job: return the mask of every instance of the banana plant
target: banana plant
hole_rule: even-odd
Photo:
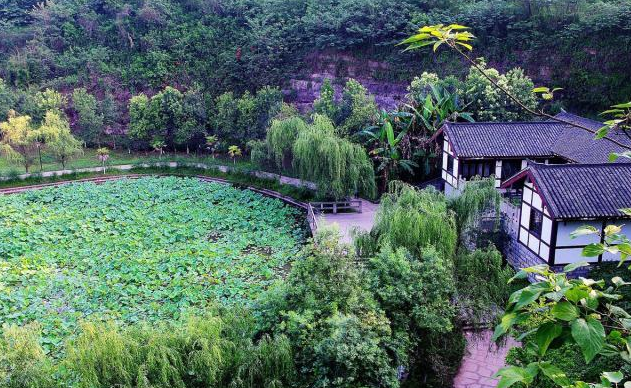
[[[447,121],[458,121],[461,119],[472,122],[474,121],[470,113],[464,112],[465,107],[461,105],[459,97],[456,92],[451,92],[445,87],[438,85],[430,85],[428,93],[424,96],[415,96],[418,100],[414,99],[416,103],[410,104],[405,104],[406,109],[413,113],[411,126],[420,129],[415,131],[422,136],[431,136]]]
[[[373,159],[377,162],[377,172],[381,172],[383,188],[385,190],[390,179],[397,176],[400,170],[404,170],[412,175],[414,174],[414,168],[419,167],[416,163],[406,157],[408,153],[403,148],[403,144],[407,139],[409,125],[405,125],[398,133],[394,133],[398,123],[409,123],[409,118],[410,114],[405,112],[395,112],[389,113],[382,111],[380,115],[380,125],[376,126],[370,127],[361,132],[374,147],[369,153]]]

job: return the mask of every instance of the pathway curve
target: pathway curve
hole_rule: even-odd
[[[351,231],[356,228],[365,231],[370,231],[373,226],[376,213],[379,205],[363,199],[359,199],[362,201],[362,213],[353,212],[332,214],[334,213],[326,213],[319,215],[319,224],[332,225],[336,224],[339,228],[342,237],[341,241],[345,243],[352,243]]]
[[[498,381],[492,377],[498,370],[505,366],[505,358],[509,349],[520,344],[511,338],[502,346],[498,347],[491,341],[492,333],[489,329],[483,332],[474,334],[470,332],[465,334],[467,341],[467,346],[463,360],[459,371],[454,380],[454,388],[496,388]]]

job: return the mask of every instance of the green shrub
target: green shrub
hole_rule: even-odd
[[[157,325],[140,325],[121,328],[112,323],[85,323],[81,328],[81,334],[68,345],[68,355],[64,362],[69,374],[75,377],[79,387],[93,388],[118,386],[127,387],[180,387],[184,388],[199,387],[275,387],[288,385],[295,376],[291,351],[287,338],[280,336],[275,338],[264,336],[257,343],[252,342],[253,322],[245,311],[189,318],[179,323],[164,323]]]
[[[493,247],[489,247],[485,249],[477,249],[471,252],[460,250],[456,256],[456,281],[459,296],[458,301],[461,311],[470,323],[482,322],[487,323],[494,322],[496,314],[500,313],[505,305],[511,292],[511,288],[508,282],[514,274],[514,270],[503,264],[502,254]]]
[[[45,352],[40,343],[40,330],[39,326],[33,324],[20,327],[14,326],[6,326],[2,328],[2,337],[0,337],[0,388],[46,388],[54,386],[52,375],[53,369],[50,359],[46,356]]]
[[[355,256],[347,252],[348,248],[338,243],[337,230],[325,230],[315,238],[315,243],[305,249],[304,259],[296,261],[287,281],[266,297],[259,309],[273,332],[286,335],[291,342],[302,386],[319,387],[397,387],[396,364],[389,351],[392,347],[390,321],[378,307],[368,286],[366,271],[355,262]]]

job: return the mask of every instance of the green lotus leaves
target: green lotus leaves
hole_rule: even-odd
[[[0,324],[23,324],[37,320],[42,326],[45,345],[53,351],[61,344],[65,336],[72,334],[81,319],[113,319],[126,323],[144,320],[175,319],[188,312],[199,313],[210,305],[248,303],[278,279],[299,250],[305,237],[304,219],[300,211],[281,202],[250,191],[216,183],[203,182],[193,178],[163,177],[148,177],[134,180],[124,179],[101,184],[79,183],[0,197]]]

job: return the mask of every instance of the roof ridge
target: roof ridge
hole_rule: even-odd
[[[606,167],[627,168],[631,168],[631,163],[578,163],[556,164],[551,164],[539,163],[532,161],[528,165],[537,168],[541,167],[548,168],[568,168],[591,167]]]
[[[575,117],[579,119],[591,121],[595,123],[597,123],[601,125],[603,125],[605,124],[601,121],[587,117],[582,116],[577,114],[566,111],[562,111],[558,113],[553,117],[555,117],[561,115],[567,115]]]
[[[546,120],[544,121],[526,121],[506,122],[488,121],[466,122],[454,122],[448,121],[444,124],[451,125],[476,125],[480,124],[489,125],[508,125],[531,124],[544,124],[551,125],[549,124],[568,126],[572,125],[556,121]]]

